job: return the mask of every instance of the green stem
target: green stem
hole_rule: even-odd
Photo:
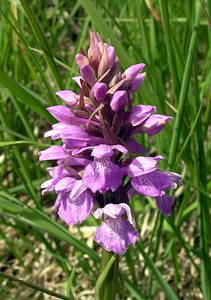
[[[98,300],[115,300],[116,288],[117,277],[118,273],[119,257],[113,253],[109,252],[103,248],[102,250],[101,267],[101,273],[97,281],[96,286],[96,295],[95,299]]]

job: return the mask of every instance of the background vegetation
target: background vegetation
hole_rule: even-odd
[[[51,209],[55,199],[54,194],[43,197],[40,193],[40,185],[47,177],[46,170],[47,164],[38,162],[37,152],[51,141],[43,138],[43,134],[54,121],[45,108],[60,102],[53,93],[59,89],[71,89],[77,92],[77,87],[70,78],[79,72],[73,59],[82,46],[87,51],[90,30],[97,30],[106,42],[108,38],[116,49],[122,68],[138,62],[146,63],[147,79],[134,101],[141,103],[156,105],[158,113],[172,115],[174,119],[157,138],[141,139],[142,144],[150,154],[157,153],[167,158],[162,167],[183,174],[183,184],[177,192],[177,197],[172,216],[167,218],[160,214],[152,200],[140,196],[133,200],[136,221],[141,237],[136,246],[130,248],[120,265],[121,271],[118,286],[118,299],[211,299],[211,264],[210,257],[211,231],[210,219],[211,195],[210,169],[211,146],[208,142],[211,100],[211,2],[202,0],[167,1],[163,0],[105,1],[80,0],[75,1],[55,0],[40,1],[14,0],[1,2],[0,15],[0,200],[0,280],[1,286],[0,299],[89,299],[94,299],[94,287],[99,271],[99,247],[91,240],[96,226],[96,221],[90,217],[83,225],[69,229],[59,220]]]

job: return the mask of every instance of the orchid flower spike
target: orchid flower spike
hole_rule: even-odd
[[[140,235],[135,229],[134,219],[130,206],[133,196],[138,193],[143,197],[152,197],[159,210],[165,215],[169,216],[176,198],[168,196],[168,191],[176,189],[181,180],[181,176],[172,172],[166,172],[159,170],[159,161],[164,158],[158,155],[153,157],[145,156],[147,152],[135,138],[139,135],[145,135],[152,136],[158,134],[173,117],[156,114],[156,107],[145,104],[133,105],[133,95],[143,83],[146,73],[142,71],[145,65],[141,62],[130,67],[122,73],[120,69],[119,60],[113,47],[109,44],[104,43],[98,33],[92,32],[90,36],[90,46],[86,55],[83,50],[76,55],[76,62],[81,72],[72,78],[78,85],[78,94],[68,90],[57,91],[56,95],[65,103],[61,105],[48,107],[48,111],[57,121],[45,135],[53,140],[57,139],[61,141],[60,146],[54,145],[44,150],[39,153],[39,160],[55,161],[54,166],[48,168],[50,178],[42,184],[43,192],[55,192],[57,197],[53,208],[64,222],[72,225],[83,222],[91,214],[98,219],[103,219],[94,236],[95,241],[107,250],[122,255],[126,252],[129,246],[135,244]]]

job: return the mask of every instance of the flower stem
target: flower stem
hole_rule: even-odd
[[[101,273],[97,281],[96,286],[96,300],[115,300],[116,289],[117,277],[118,273],[119,257],[113,253],[106,251],[103,247],[102,251],[101,268]]]

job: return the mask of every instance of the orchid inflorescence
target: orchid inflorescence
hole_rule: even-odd
[[[133,196],[138,193],[145,196],[154,198],[159,209],[165,215],[169,215],[175,199],[167,195],[166,190],[175,189],[181,179],[180,175],[170,172],[165,172],[158,170],[158,162],[164,158],[161,156],[147,157],[144,149],[136,140],[136,136],[141,134],[154,135],[161,131],[167,122],[171,120],[170,116],[156,114],[156,107],[149,105],[138,105],[133,108],[132,96],[143,83],[146,73],[141,73],[145,64],[137,64],[130,67],[123,73],[120,72],[120,65],[114,49],[110,44],[103,43],[98,33],[91,32],[90,37],[90,45],[87,56],[82,49],[76,56],[76,62],[80,69],[80,76],[72,77],[80,89],[79,95],[67,89],[55,93],[64,101],[67,106],[60,105],[48,107],[48,111],[60,122],[53,125],[51,130],[45,133],[45,137],[51,137],[52,140],[61,139],[63,146],[54,145],[39,153],[39,160],[56,160],[58,165],[48,168],[51,179],[42,184],[43,192],[54,191],[58,194],[54,207],[63,221],[71,225],[83,222],[92,213],[96,219],[102,218],[102,222],[96,232],[94,239],[107,250],[123,255],[130,244],[135,244],[139,234],[134,228],[134,222],[130,207],[130,202]]]

